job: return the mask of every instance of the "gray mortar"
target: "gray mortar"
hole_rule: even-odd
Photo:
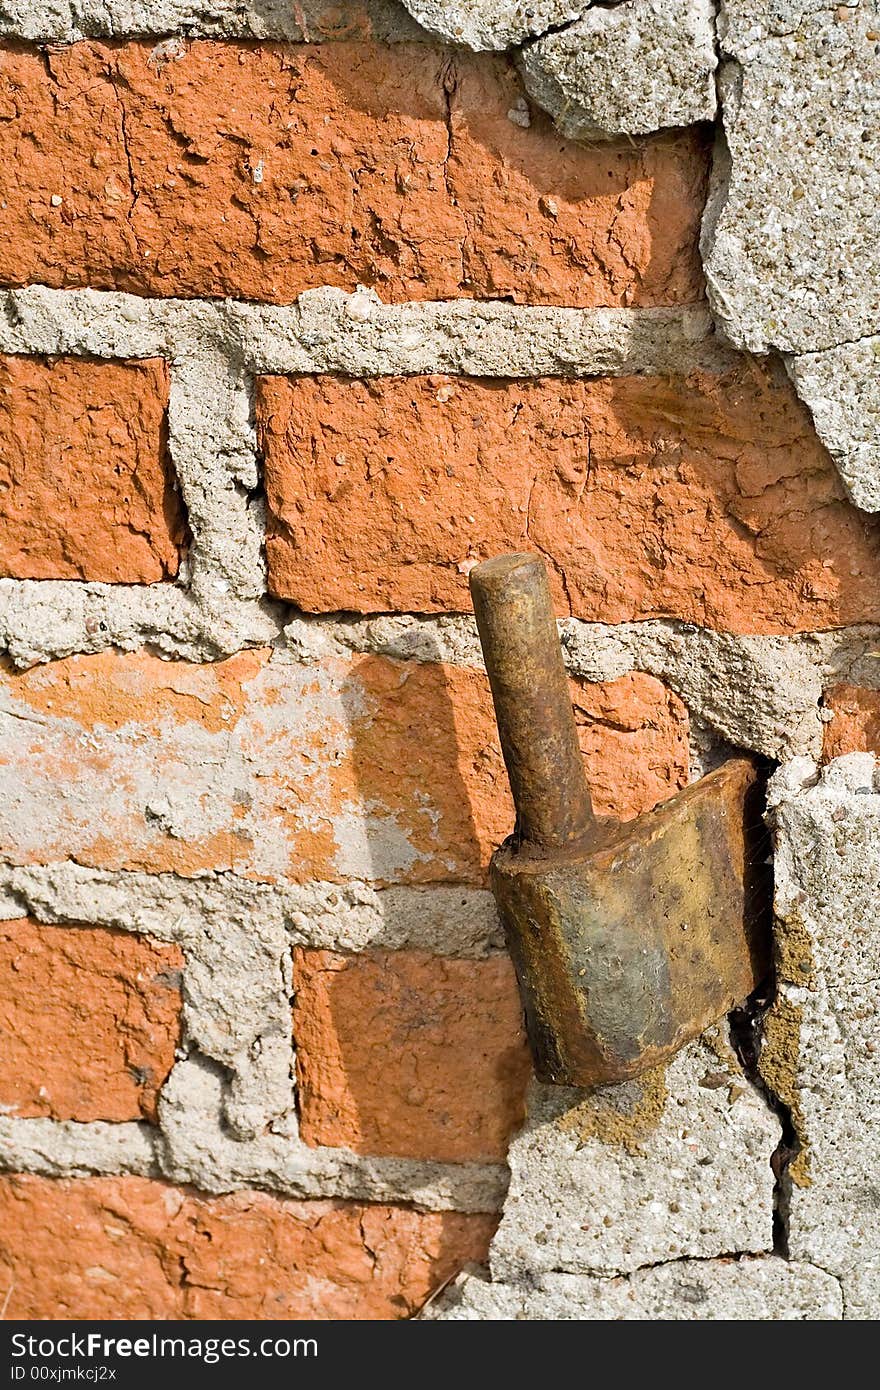
[[[19,1119],[0,1115],[0,1169],[13,1172],[33,1172],[51,1176],[85,1176],[93,1174],[128,1174],[149,1177],[159,1176],[159,1132],[148,1124],[95,1122],[81,1123],[43,1119]]]
[[[288,306],[225,304],[223,340],[234,343],[246,363],[256,372],[338,372],[359,376],[441,373],[523,378],[546,375],[577,376],[683,373],[699,370],[723,372],[733,366],[737,357],[715,339],[706,305],[698,304],[678,308],[572,309],[463,300],[384,305],[375,291],[361,287],[353,294],[325,288],[303,292],[295,303]]]
[[[427,37],[402,6],[391,0],[363,0],[350,6],[343,0],[219,0],[0,0],[0,34],[36,41],[69,42],[84,38],[109,38],[133,35],[173,35],[322,42],[326,39],[364,37],[363,12],[368,15],[369,35],[383,42],[423,40]]]
[[[791,636],[742,636],[720,633],[678,622],[657,620],[608,626],[570,618],[558,624],[569,671],[590,681],[613,680],[632,671],[644,671],[664,681],[678,694],[698,720],[725,742],[777,759],[821,749],[823,727],[830,713],[820,704],[823,690],[843,680],[869,687],[880,687],[880,629],[870,625]],[[307,662],[346,650],[370,651],[405,660],[436,660],[483,669],[474,619],[465,616],[417,617],[409,614],[345,620],[295,618],[284,631],[295,659]]]
[[[421,1315],[428,1320],[731,1320],[841,1320],[844,1311],[840,1286],[831,1275],[806,1263],[789,1263],[775,1256],[734,1259],[677,1260],[614,1279],[558,1274],[540,1275],[531,1287],[493,1283],[479,1274],[464,1274]]]
[[[432,1210],[492,1211],[500,1206],[508,1178],[503,1165],[449,1164],[363,1157],[343,1149],[311,1148],[298,1141],[293,1107],[268,1131],[249,1143],[234,1139],[222,1121],[226,1085],[221,1068],[196,1055],[176,1065],[160,1100],[161,1130],[145,1124],[74,1123],[0,1116],[0,1169],[13,1172],[33,1172],[51,1176],[84,1176],[92,1174],[131,1174],[193,1184],[212,1194],[257,1187],[296,1197],[332,1197],[382,1201],[404,1201]]]
[[[17,666],[23,668],[76,653],[90,654],[114,647],[129,651],[147,647],[162,655],[191,661],[217,660],[248,647],[269,645],[276,639],[284,620],[280,608],[265,601],[242,601],[219,591],[211,592],[210,577],[190,591],[180,585],[162,584],[139,586],[57,581],[15,581],[0,577],[0,646]]]
[[[199,953],[202,939],[231,916],[242,929],[247,925],[264,940],[277,942],[276,930],[283,928],[291,944],[341,951],[416,949],[457,958],[482,958],[502,948],[502,938],[491,895],[485,890],[449,886],[377,888],[365,882],[331,883],[324,882],[264,884],[229,873],[209,874],[193,879],[166,874],[103,871],[67,862],[17,867],[0,864],[0,921],[30,915],[40,921],[104,926],[147,934],[160,940],[184,943],[192,956]]]
[[[551,115],[562,134],[571,139],[602,140],[713,120],[716,112],[715,0],[624,0],[613,8],[597,7],[589,10],[579,21],[524,46],[517,59],[529,96]]]

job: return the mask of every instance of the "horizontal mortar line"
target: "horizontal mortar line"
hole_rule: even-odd
[[[339,1198],[358,1201],[397,1202],[432,1210],[493,1211],[500,1208],[510,1174],[504,1162],[463,1162],[356,1154],[344,1148],[310,1147],[297,1140],[275,1141],[263,1162],[259,1150],[261,1141],[226,1141],[232,1150],[240,1148],[241,1172],[218,1161],[213,1172],[189,1173],[186,1161],[167,1153],[168,1137],[161,1128],[138,1122],[77,1121],[11,1117],[0,1115],[0,1172],[58,1176],[145,1176],[175,1184],[192,1183],[210,1195],[253,1189],[308,1199]],[[289,1149],[287,1165],[282,1154]]]
[[[243,4],[234,0],[215,0],[209,15],[206,6],[183,5],[180,0],[158,0],[138,6],[138,19],[133,23],[131,2],[120,4],[105,0],[99,13],[83,14],[77,0],[19,0],[17,14],[0,22],[0,39],[19,40],[30,43],[78,42],[93,39],[121,42],[175,38],[241,42],[284,42],[292,44],[330,44],[358,37],[349,31],[321,31],[319,15],[312,32],[308,8],[290,4],[286,14],[279,8],[265,16],[259,3]],[[433,47],[443,42],[422,28],[402,7],[381,4],[368,6],[382,26],[368,36],[373,43],[419,42]]]
[[[721,372],[736,359],[716,338],[706,302],[682,306],[629,308],[573,308],[463,299],[384,304],[373,290],[344,291],[330,286],[308,290],[286,305],[234,300],[150,298],[117,291],[32,286],[0,292],[0,350],[19,353],[88,355],[106,359],[169,355],[173,362],[198,355],[209,344],[255,373],[344,373],[371,376],[438,373],[525,377],[540,375],[585,376],[659,372],[681,374],[700,367]]]
[[[290,944],[351,952],[380,949],[423,949],[442,956],[482,958],[503,948],[492,895],[481,885],[444,883],[378,887],[364,880],[265,883],[224,869],[192,878],[176,874],[90,868],[67,859],[24,866],[0,862],[0,920],[13,921],[26,914],[47,925],[114,928],[179,943],[197,957],[202,946],[196,932],[201,925],[213,925],[221,913],[230,921],[242,916],[254,930],[263,915],[284,928]],[[425,909],[445,914],[440,921],[425,920]]]
[[[474,617],[469,610],[447,610],[435,613],[395,609],[353,614],[342,610],[310,614],[268,593],[249,599],[223,594],[217,608],[253,617],[264,629],[270,624],[279,637],[296,628],[296,645],[304,650],[303,660],[342,654],[319,643],[328,636],[343,650],[385,652],[425,663],[437,662],[482,668]],[[50,620],[54,606],[63,617],[69,635],[76,621],[70,610],[72,601],[80,599],[84,618],[91,604],[106,619],[118,607],[119,627],[88,632],[88,641],[67,654],[89,655],[114,646],[119,635],[132,637],[142,625],[152,646],[164,635],[169,646],[184,645],[187,638],[175,636],[173,619],[186,617],[188,628],[199,609],[204,610],[204,597],[170,581],[147,585],[74,580],[13,578],[5,575],[0,578],[0,631],[36,608],[43,626]],[[707,642],[746,649],[762,645],[783,651],[796,648],[815,654],[817,664],[822,664],[822,650],[854,641],[878,643],[875,655],[880,663],[880,624],[866,621],[794,632],[733,632],[669,616],[611,622],[580,617],[560,617],[557,624],[564,644],[568,634],[609,638],[624,644],[646,637]],[[166,632],[157,634],[151,601],[163,604],[162,616],[169,620]],[[243,643],[239,650],[272,643],[265,629],[258,638]],[[413,638],[405,651],[400,644],[417,632],[427,639],[420,643]],[[438,637],[438,648],[429,652],[427,638]],[[131,603],[142,605],[141,614],[129,612]],[[312,634],[316,637],[316,650],[308,651]],[[285,652],[283,659],[297,661],[295,653]],[[219,615],[211,611],[205,622]]]

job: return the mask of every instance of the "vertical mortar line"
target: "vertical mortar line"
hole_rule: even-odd
[[[252,380],[234,343],[227,340],[230,323],[209,306],[201,305],[183,334],[175,339],[170,367],[169,438],[173,464],[187,509],[193,538],[188,580],[190,589],[209,606],[217,607],[227,594],[239,599],[262,598],[266,591],[263,520],[260,510],[249,505],[260,481],[253,419]]]

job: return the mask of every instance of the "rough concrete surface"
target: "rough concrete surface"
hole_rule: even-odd
[[[827,0],[780,0],[770,7],[751,0],[723,0],[717,24],[722,63],[719,84],[725,144],[717,152],[703,234],[703,257],[709,296],[716,322],[733,344],[759,354],[772,348],[792,356],[792,376],[857,505],[873,511],[880,507],[880,441],[876,421],[876,362],[870,341],[880,329],[880,290],[875,251],[880,229],[877,144],[880,139],[880,9],[875,0],[843,5]],[[818,354],[800,367],[802,354]]]
[[[514,45],[534,34],[539,34],[574,20],[589,6],[591,0],[403,0],[408,10],[425,29],[450,43],[466,45],[476,50],[503,49]]]
[[[579,21],[524,46],[517,59],[530,97],[551,115],[562,134],[571,139],[592,140],[641,133],[713,119],[716,111],[715,73],[715,6],[712,0],[625,0],[613,7],[597,6],[588,10]]]
[[[749,1084],[719,1035],[714,1049],[703,1039],[687,1046],[664,1073],[589,1093],[535,1086],[526,1126],[510,1147],[511,1182],[500,1225],[489,1252],[492,1275],[503,1282],[518,1282],[549,1271],[612,1276],[662,1261],[771,1250],[773,1186],[770,1158],[780,1138],[779,1123]]]
[[[872,512],[880,510],[880,335],[876,335],[822,351],[789,357],[786,364],[797,393],[809,406],[817,433],[833,458],[851,497],[859,507]]]
[[[810,761],[797,759],[779,771],[771,782],[769,795],[775,833],[778,997],[767,1020],[760,1065],[767,1082],[790,1108],[800,1148],[789,1167],[784,1190],[784,1211],[790,1256],[818,1265],[840,1278],[848,1317],[876,1317],[880,1291],[880,1239],[877,1216],[880,1193],[876,1156],[880,1142],[880,1091],[876,1074],[880,1029],[880,778],[873,754],[849,754],[818,770]]]
[[[464,1274],[424,1312],[423,1318],[441,1320],[710,1320],[733,1321],[776,1320],[839,1320],[842,1315],[842,1297],[838,1281],[813,1265],[787,1262],[773,1255],[755,1258],[696,1260],[678,1260],[614,1279],[551,1273],[539,1276],[528,1285],[494,1283],[479,1274]]]
[[[826,3],[806,13],[800,0],[774,9],[774,23],[750,0],[725,0],[719,20],[723,125],[730,156],[729,168],[721,163],[707,220],[704,257],[711,303],[717,321],[736,345],[757,353],[772,347],[790,353],[820,351],[876,333],[880,319],[880,286],[874,268],[873,250],[878,234],[877,143],[880,138],[880,84],[877,79],[876,31],[879,11],[873,0],[849,7]]]

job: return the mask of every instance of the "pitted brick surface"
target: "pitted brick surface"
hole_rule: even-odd
[[[0,1178],[0,1287],[10,1288],[6,1316],[21,1319],[391,1319],[408,1316],[464,1263],[483,1257],[495,1222],[492,1216],[421,1212],[403,1207],[328,1201],[297,1202],[250,1190],[212,1199],[168,1184],[136,1178],[47,1179],[20,1175]]]
[[[185,526],[166,451],[167,367],[163,361],[109,362],[0,356],[0,574],[22,579],[63,579],[152,584],[176,576]]]
[[[515,976],[508,958],[497,955],[483,961],[449,960],[414,951],[361,953],[353,955],[298,949],[294,958],[294,1032],[300,1097],[301,1133],[307,1142],[348,1147],[360,1152],[458,1161],[505,1159],[510,1136],[525,1116],[525,1086],[531,1070]]]
[[[584,382],[543,378],[521,382],[435,377],[352,380],[330,376],[262,379],[256,409],[266,463],[270,589],[310,610],[470,610],[466,574],[472,563],[504,550],[538,550],[548,558],[557,612],[612,623],[664,615],[731,632],[787,632],[879,618],[880,526],[849,504],[837,475],[782,370],[745,361],[723,377],[698,372],[686,378],[627,377]]]
[[[525,107],[520,79],[507,59],[478,59],[416,44],[242,45],[194,41],[164,62],[147,41],[110,45],[85,42],[44,54],[7,47],[0,55],[0,157],[18,169],[0,208],[0,282],[129,289],[140,293],[285,301],[314,286],[373,284],[385,300],[467,296],[575,306],[690,303],[700,297],[702,281],[696,245],[706,174],[705,143],[689,132],[588,152],[563,140],[542,112],[518,124],[507,116]]]
[[[182,954],[178,946],[123,932],[80,926],[49,926],[24,920],[0,923],[0,1036],[0,1111],[8,1115],[81,1121],[156,1119],[156,1098],[173,1064],[180,1033]]]

